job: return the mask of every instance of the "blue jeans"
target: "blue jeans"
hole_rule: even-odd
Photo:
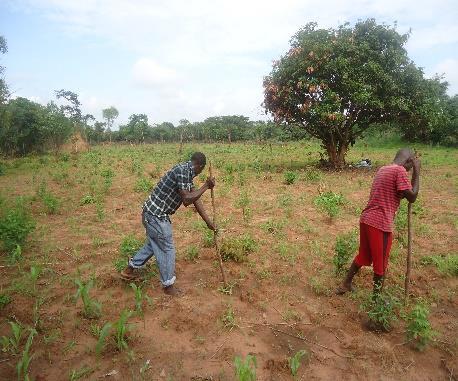
[[[161,282],[164,287],[172,285],[176,281],[175,270],[175,261],[176,253],[173,241],[171,222],[168,218],[159,218],[148,213],[142,213],[142,221],[146,231],[146,241],[144,245],[129,261],[129,266],[133,268],[142,268],[150,258],[154,255],[159,269]]]

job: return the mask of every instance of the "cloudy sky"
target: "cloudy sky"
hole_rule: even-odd
[[[7,81],[15,96],[23,96],[45,104],[54,97],[54,90],[62,88],[78,92],[85,113],[91,113],[100,119],[103,108],[113,105],[120,111],[119,123],[125,122],[131,113],[147,113],[151,124],[166,121],[176,123],[184,117],[194,122],[215,115],[243,114],[253,119],[265,118],[262,108],[262,78],[270,72],[272,61],[280,57],[288,48],[288,41],[297,30],[308,22],[315,21],[322,27],[335,27],[344,22],[373,17],[379,22],[398,23],[398,30],[403,33],[412,28],[412,34],[407,46],[410,57],[430,75],[441,73],[450,84],[449,94],[458,93],[458,6],[457,0],[424,1],[420,0],[322,0],[318,1],[302,0],[194,0],[0,0],[0,35],[6,36],[9,52],[0,61],[6,68]]]

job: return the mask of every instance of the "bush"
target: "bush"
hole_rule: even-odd
[[[255,241],[250,235],[246,234],[239,238],[226,238],[222,240],[221,244],[220,253],[223,261],[233,260],[235,262],[242,262],[246,260],[247,255],[255,250],[257,246]]]
[[[28,211],[23,204],[23,202],[19,199],[16,203],[16,207],[8,208],[0,215],[0,233],[1,249],[11,255],[18,247],[23,247],[28,235],[35,229],[35,223],[30,216]]]
[[[419,303],[414,306],[412,310],[407,316],[407,322],[408,322],[406,334],[408,340],[413,342],[414,347],[419,351],[423,351],[427,345],[436,334],[436,333],[432,328],[430,323],[428,319],[429,311],[427,307],[423,303]]]
[[[339,194],[329,191],[330,192],[325,192],[321,194],[315,198],[314,203],[318,208],[320,210],[325,212],[331,218],[336,217],[340,212],[340,206],[344,204],[344,199],[343,195]]]
[[[297,178],[297,174],[294,172],[288,171],[284,173],[284,180],[285,184],[290,185],[294,183],[295,182]]]
[[[397,320],[396,310],[400,306],[400,302],[398,298],[390,292],[383,290],[379,294],[373,295],[360,306],[367,314],[371,324],[371,327],[377,330],[390,331],[393,323]]]
[[[132,235],[127,235],[129,236],[124,237],[120,245],[119,251],[119,255],[114,264],[115,267],[118,272],[122,271],[127,265],[129,258],[133,256],[143,245],[143,242]]]
[[[343,271],[349,260],[358,248],[358,233],[354,230],[348,233],[339,235],[336,237],[335,252],[333,260],[334,267],[336,274],[341,274]]]

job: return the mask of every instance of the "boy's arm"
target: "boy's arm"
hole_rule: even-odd
[[[416,157],[413,161],[412,185],[412,189],[404,190],[403,193],[403,197],[404,197],[411,203],[415,202],[418,195],[419,189],[419,184],[420,164],[420,160]]]
[[[179,193],[185,206],[188,206],[198,200],[205,191],[214,187],[215,183],[215,179],[213,178],[207,178],[207,179],[203,186],[200,188],[196,190],[189,191],[184,189],[179,189]]]

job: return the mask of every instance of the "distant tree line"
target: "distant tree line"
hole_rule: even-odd
[[[376,88],[368,82],[351,85],[355,87],[362,86],[365,92],[350,95],[356,100],[349,100],[342,106],[343,99],[334,89],[330,94],[332,101],[325,100],[328,88],[336,87],[337,76],[317,78],[318,65],[325,65],[323,60],[316,62],[319,49],[329,43],[324,32],[315,30],[313,24],[297,35],[302,44],[316,31],[318,38],[310,42],[316,45],[308,50],[299,46],[293,46],[292,50],[275,65],[272,73],[265,80],[265,107],[274,117],[274,121],[252,121],[248,117],[237,115],[211,117],[199,122],[193,122],[183,119],[176,125],[169,122],[150,124],[146,114],[134,114],[116,130],[112,127],[120,112],[113,106],[102,110],[103,121],[97,121],[93,115],[83,113],[77,93],[62,89],[55,92],[57,103],[53,101],[43,105],[22,97],[12,98],[4,77],[4,67],[0,66],[0,153],[7,156],[22,156],[31,153],[57,149],[78,132],[92,145],[107,142],[125,142],[137,144],[159,142],[223,142],[230,143],[240,141],[280,141],[304,139],[313,136],[321,138],[323,142],[338,142],[343,133],[347,135],[341,144],[351,144],[369,127],[367,131],[393,129],[408,141],[457,146],[458,140],[458,95],[451,97],[446,94],[447,84],[437,79],[423,79],[421,72],[412,67],[407,88],[413,95],[387,99],[393,109],[401,104],[405,111],[396,118],[385,118],[390,111],[385,105],[386,114],[379,110],[380,117],[374,119],[368,114],[364,123],[349,124],[345,121],[351,110],[344,108],[359,102],[365,105],[374,97],[368,89]],[[352,46],[357,37],[354,32],[341,27],[341,32]],[[386,33],[401,47],[405,40],[384,27],[381,32]],[[296,70],[296,58],[305,54],[309,61],[303,69]],[[0,35],[0,57],[7,52],[6,39]],[[370,22],[363,26],[364,33],[379,26]],[[381,95],[377,96],[371,107],[382,104]],[[304,69],[304,75],[297,79],[290,79]],[[336,68],[330,67],[326,73],[339,72]],[[330,46],[339,45],[331,39]],[[335,65],[345,65],[341,59]],[[331,48],[325,52],[331,57]],[[398,54],[405,59],[403,51]],[[296,88],[292,89],[292,83],[296,83]],[[346,74],[348,79],[354,74]],[[327,150],[332,153],[335,148]]]

